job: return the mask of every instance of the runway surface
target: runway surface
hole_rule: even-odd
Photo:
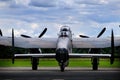
[[[31,68],[30,67],[26,67],[22,68],[20,67],[14,68],[16,67],[13,67],[9,68],[0,68],[0,80],[120,80],[120,69],[101,68],[97,71],[90,70],[92,69],[90,68],[68,68],[64,71],[66,72],[61,72],[60,73],[59,68],[54,67],[46,68],[42,67],[44,68],[40,68],[36,71],[31,70]]]

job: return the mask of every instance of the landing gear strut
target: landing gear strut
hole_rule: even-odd
[[[32,57],[32,70],[37,70],[38,66],[39,59],[35,57]]]
[[[65,67],[64,63],[60,63],[60,68],[61,72],[64,72]]]
[[[94,70],[98,70],[99,59],[94,57],[93,59],[92,57],[92,69]]]

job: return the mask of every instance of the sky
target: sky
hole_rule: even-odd
[[[46,33],[43,37],[57,37],[57,35],[59,32],[60,27],[65,26],[69,26],[71,29],[74,37],[79,37],[80,34],[87,35],[91,37],[96,37],[103,28],[106,27],[106,32],[101,36],[103,37],[110,36],[112,28],[114,31],[115,36],[120,36],[120,27],[119,29],[120,21],[120,0],[0,0],[0,28],[2,31],[4,36],[11,36],[11,29],[13,28],[15,32],[15,36],[20,36],[21,34],[25,34],[34,37],[38,37],[38,36],[42,31],[44,28],[48,28],[47,32]]]

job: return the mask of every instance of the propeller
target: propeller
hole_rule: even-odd
[[[0,36],[3,36],[1,29],[0,30]]]
[[[46,27],[40,35],[39,34],[39,38],[40,38],[46,33],[47,29]]]
[[[101,32],[98,34],[97,38],[98,38],[105,32],[106,28],[103,28]],[[80,37],[85,38],[91,38],[89,36],[81,35],[79,35]]]
[[[106,28],[103,28],[101,32],[98,34],[97,38],[98,38],[105,32]]]
[[[14,41],[14,29],[12,29],[12,55],[13,53],[12,60],[13,65],[14,63],[14,46],[15,48]]]
[[[87,36],[83,35],[79,35],[80,37],[85,38],[90,38]]]
[[[113,30],[112,28],[111,35],[111,54],[110,63],[113,64],[114,62],[114,35]]]
[[[33,48],[29,50],[31,51],[29,52],[34,53],[39,53],[39,49],[37,48]],[[45,28],[38,37],[39,38],[40,38],[46,33],[47,29],[48,28]],[[27,38],[32,38],[30,36],[24,35],[23,34],[20,36]],[[40,50],[41,50],[41,49],[40,48]]]
[[[32,37],[22,34],[21,35],[21,36],[26,38],[30,38]]]
[[[14,29],[12,29],[12,46],[14,49]]]
[[[47,29],[46,27],[38,37],[39,38],[40,38],[46,33]],[[32,37],[27,35],[21,34],[22,37],[26,38],[30,38]]]

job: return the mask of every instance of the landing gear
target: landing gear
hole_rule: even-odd
[[[38,66],[39,59],[35,57],[33,57],[32,60],[32,70],[37,70]]]
[[[60,63],[60,68],[61,72],[64,72],[65,67],[64,63]]]
[[[98,70],[99,59],[94,57],[93,59],[92,57],[92,69],[94,70]]]
[[[64,72],[65,67],[68,66],[69,62],[69,57],[68,50],[65,48],[60,48],[56,50],[56,60],[58,61],[60,68],[61,72]]]

